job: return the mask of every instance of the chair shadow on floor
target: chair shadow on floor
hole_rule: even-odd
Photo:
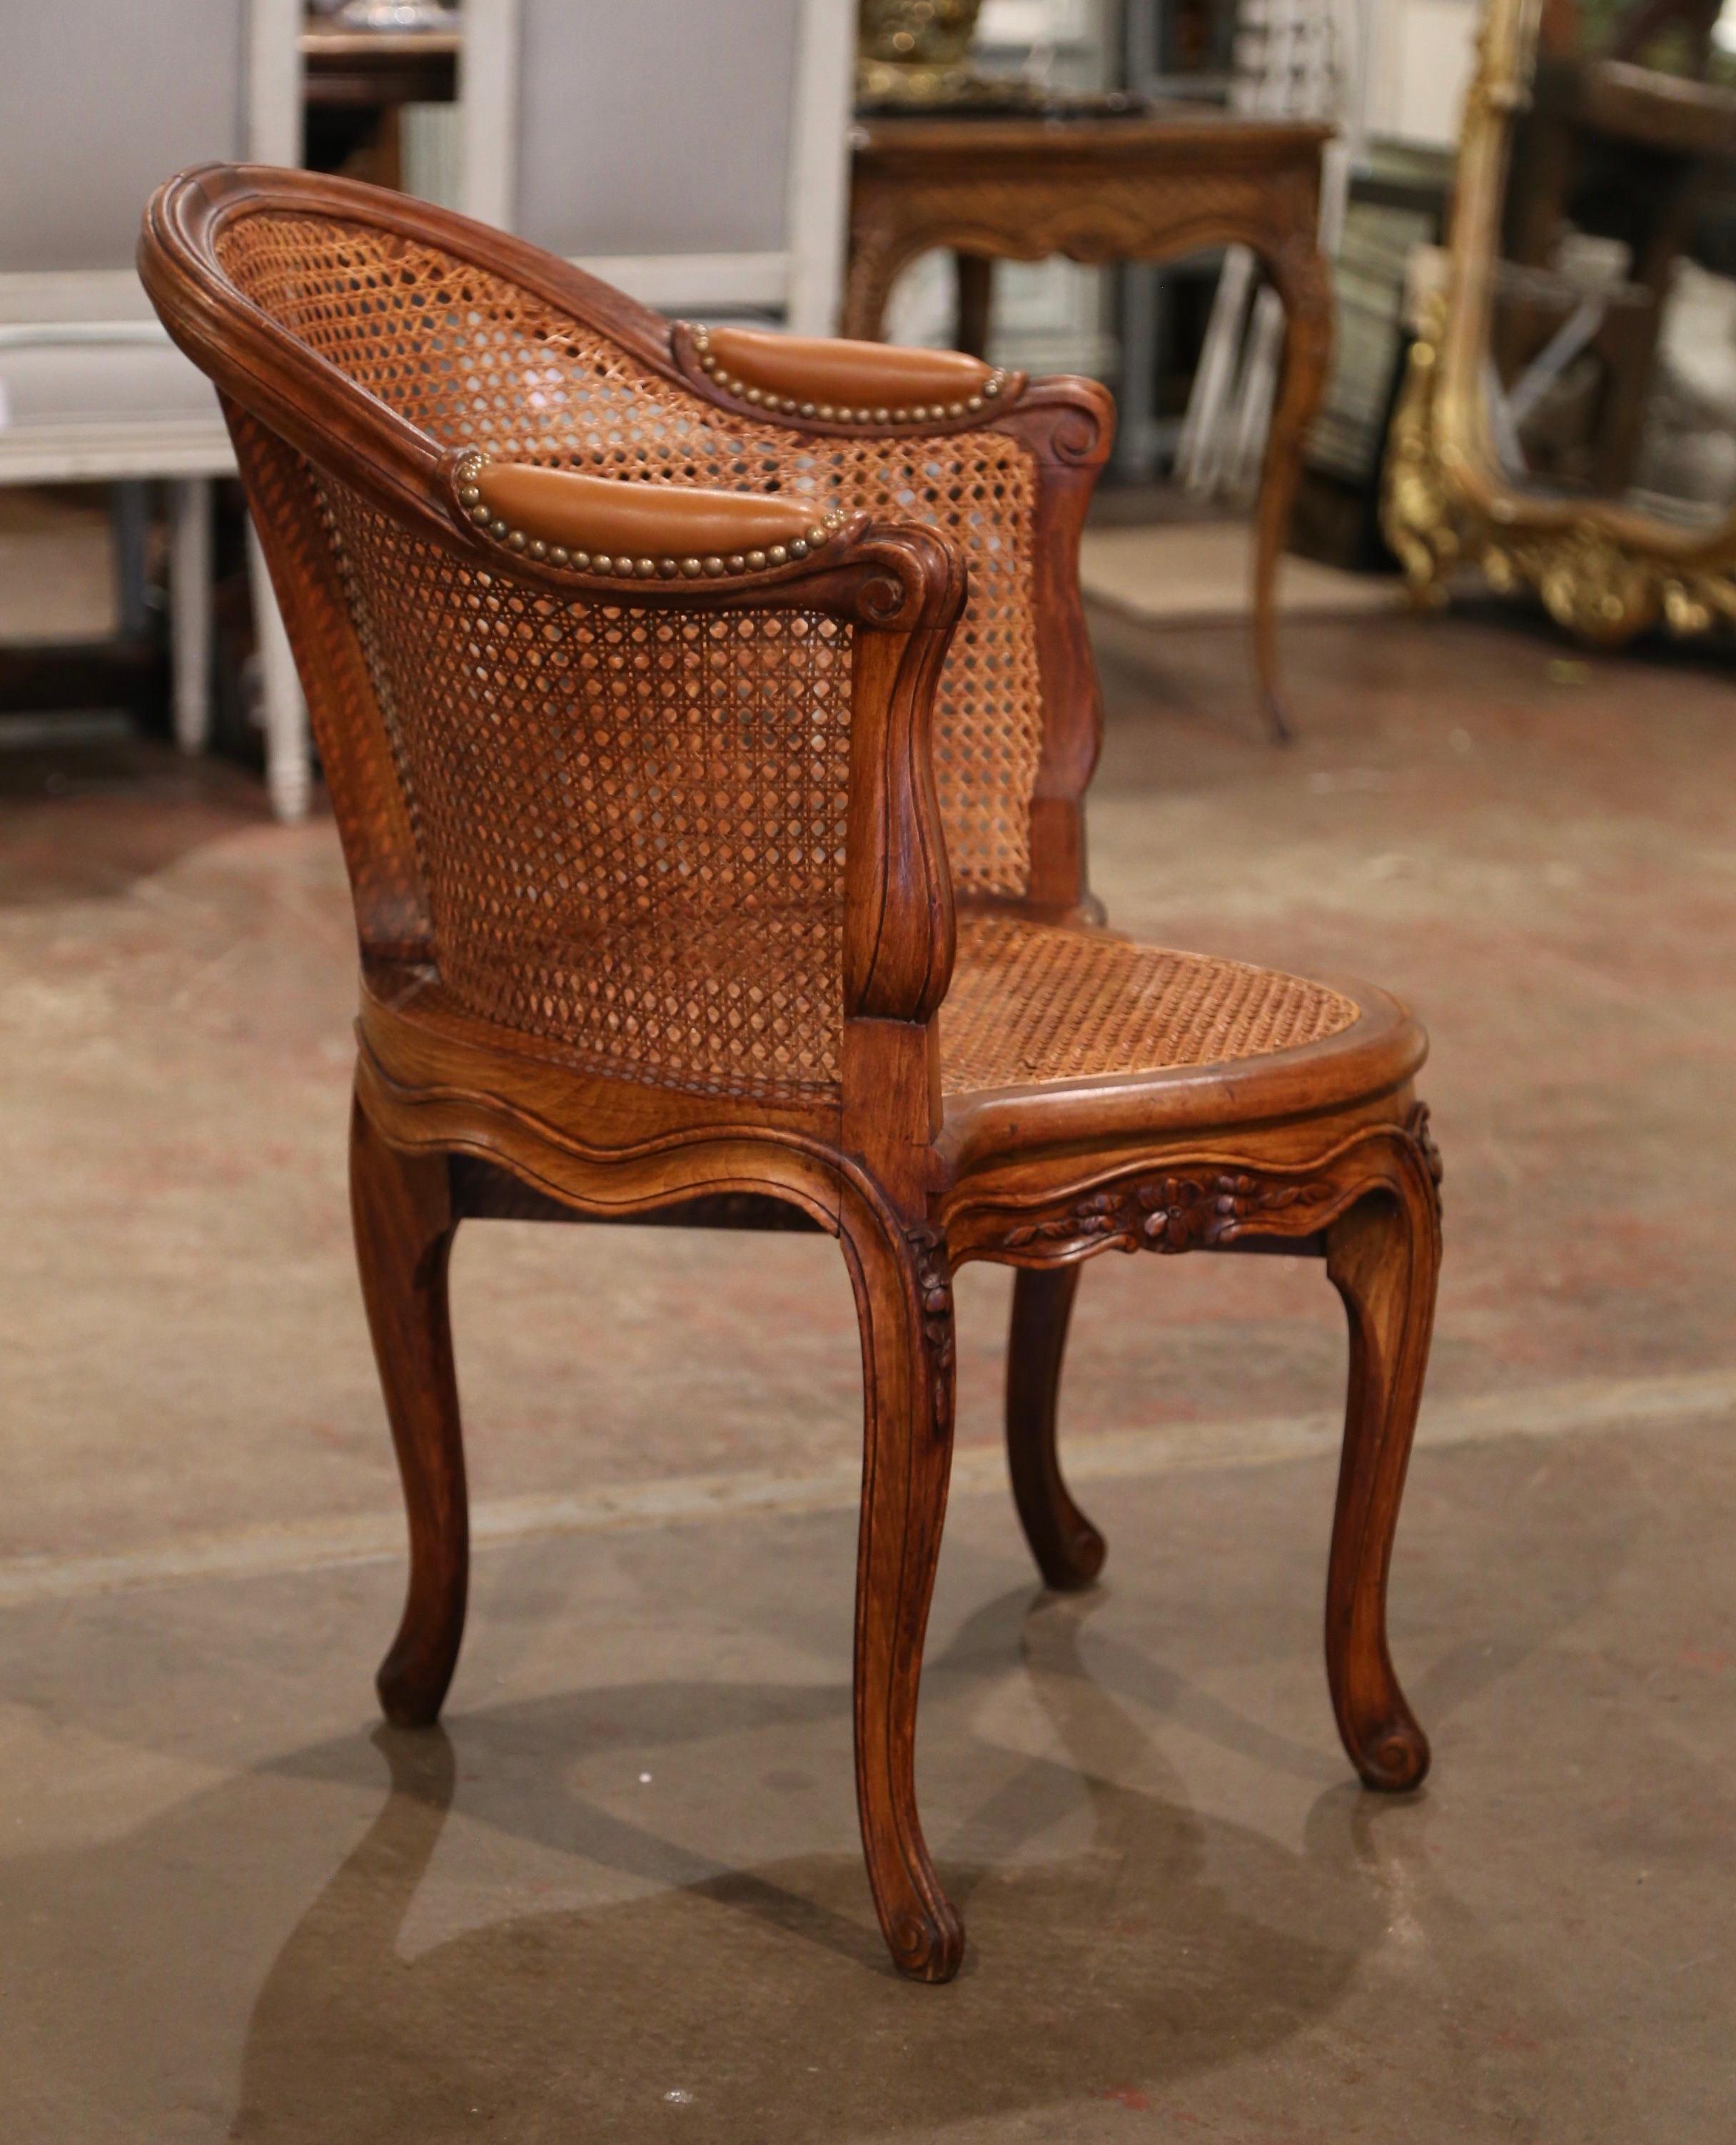
[[[928,1733],[963,1739],[985,1625],[1022,1614],[1026,1673],[1066,1756],[1019,1757],[963,1829],[970,1859],[942,1849],[940,1862],[969,1914],[970,1951],[959,1982],[936,1991],[900,1982],[886,1958],[855,1852],[803,1855],[748,1869],[724,1869],[573,1794],[564,1782],[589,1701],[547,1701],[457,1719],[452,1733],[376,1731],[391,1789],[368,1832],[304,1916],[269,1972],[249,2023],[233,2138],[250,2140],[578,2137],[822,2142],[1104,2099],[1154,2108],[1179,2080],[1285,2040],[1329,2013],[1386,1924],[1373,1834],[1381,1814],[1349,1783],[1326,1789],[1311,1806],[1301,1852],[1190,1809],[1143,1729],[1084,1670],[1077,1645],[1086,1606],[1020,1593],[976,1617],[933,1670],[938,1707]],[[528,1914],[461,1933],[406,1957],[399,1936],[459,1790],[460,1759],[528,1744],[545,1763],[535,1796],[504,1782],[518,1767],[485,1762],[460,1794],[465,1814],[662,1887],[598,1909]],[[838,1724],[844,1691],[714,1687],[692,1713],[694,1690],[640,1686],[608,1693],[611,1714],[670,1742],[746,1726]],[[1083,1789],[1092,1834],[1087,1851],[1035,1860],[1037,1837],[1077,1809]],[[349,1769],[333,1749],[288,1762],[295,1770]]]

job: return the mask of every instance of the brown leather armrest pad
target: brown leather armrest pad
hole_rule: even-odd
[[[707,558],[762,550],[806,538],[825,522],[824,510],[813,501],[787,495],[755,495],[631,482],[515,464],[488,464],[473,477],[482,503],[508,530],[577,554],[614,558]]]
[[[803,338],[742,329],[712,326],[707,332],[707,346],[721,372],[750,386],[783,397],[820,406],[908,410],[924,406],[938,416],[947,406],[979,396],[993,369],[965,353],[834,339]]]

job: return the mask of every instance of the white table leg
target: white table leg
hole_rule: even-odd
[[[311,801],[311,755],[306,711],[291,647],[257,536],[250,521],[248,536],[250,567],[259,648],[266,747],[267,784],[274,813],[280,821],[291,824],[306,818]]]
[[[174,734],[182,751],[193,754],[205,750],[209,737],[212,603],[211,574],[211,484],[207,478],[175,479],[170,485],[171,549],[169,587]]]

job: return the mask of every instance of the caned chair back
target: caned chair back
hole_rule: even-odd
[[[888,524],[929,522],[967,555],[974,594],[940,685],[934,761],[953,879],[967,890],[1021,894],[1028,882],[1030,808],[1043,741],[1032,540],[1037,467],[1022,437],[991,427],[907,437],[813,431],[718,406],[682,376],[669,323],[560,262],[428,205],[303,174],[220,172],[207,184],[229,198],[169,260],[181,311],[196,301],[220,382],[243,326],[278,386],[266,396],[237,376],[237,445],[290,619],[364,916],[375,944],[434,961],[445,985],[478,1015],[555,1040],[592,1068],[707,1087],[803,1093],[836,1082],[853,625],[828,611],[636,610],[515,580],[512,556],[485,558],[437,501],[460,455],[669,485],[791,495]]]

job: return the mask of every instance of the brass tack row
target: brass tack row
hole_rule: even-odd
[[[702,368],[722,390],[751,405],[777,413],[828,421],[881,425],[937,421],[977,414],[1002,393],[1007,376],[1003,368],[996,368],[984,381],[979,392],[963,400],[906,406],[851,407],[804,401],[750,386],[725,371],[709,346],[709,332],[704,326],[686,324]]]
[[[715,577],[775,569],[800,560],[833,540],[848,518],[843,508],[833,506],[802,535],[760,549],[730,555],[641,557],[585,552],[534,537],[495,516],[484,501],[476,480],[485,465],[485,456],[469,454],[457,465],[458,498],[470,520],[503,547],[536,561],[575,570],[626,579]]]

